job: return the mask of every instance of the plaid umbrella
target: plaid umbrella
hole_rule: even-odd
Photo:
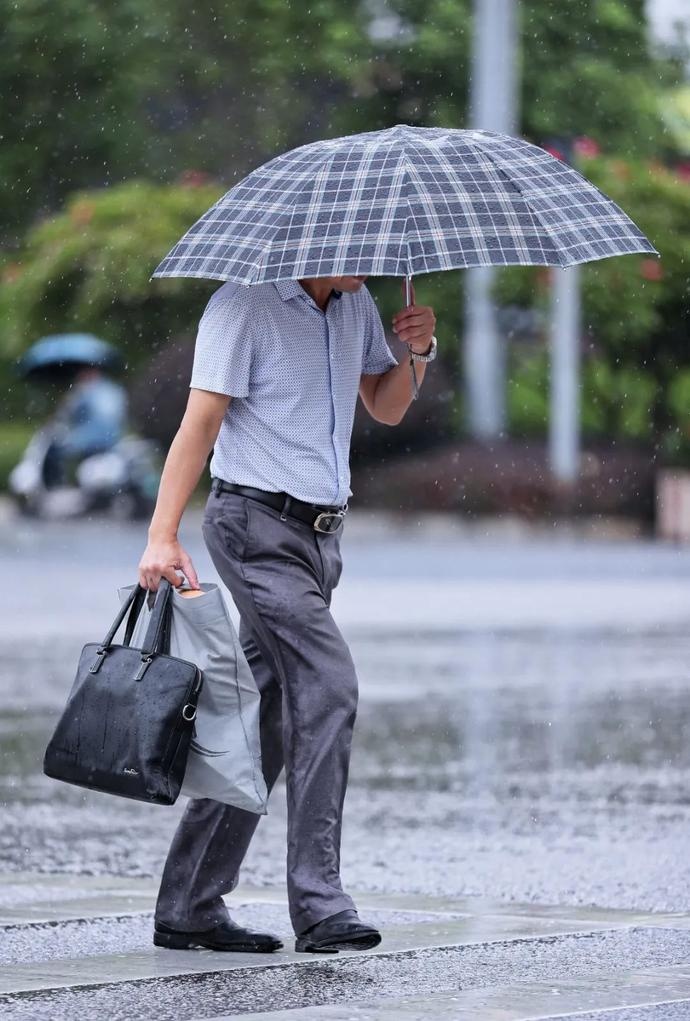
[[[409,276],[433,271],[491,265],[497,266],[537,264],[563,266],[629,253],[658,253],[625,212],[568,164],[522,139],[487,131],[399,126],[320,141],[283,153],[249,174],[215,203],[187,232],[155,270],[152,277],[200,277],[252,284],[285,279],[360,274]]]

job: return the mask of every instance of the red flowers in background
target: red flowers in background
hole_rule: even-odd
[[[588,158],[593,158],[601,154],[601,148],[595,140],[587,136],[582,136],[577,138],[573,142],[573,151],[576,155]]]
[[[652,281],[659,281],[663,279],[663,267],[660,259],[646,258],[640,262],[640,274],[645,280]]]

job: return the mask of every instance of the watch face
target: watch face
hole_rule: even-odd
[[[410,355],[415,360],[424,362],[433,360],[436,354],[436,349],[437,343],[435,337],[432,337],[431,345],[428,349],[426,354],[416,353],[410,347]]]

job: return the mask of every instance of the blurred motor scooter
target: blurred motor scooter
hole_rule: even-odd
[[[39,517],[72,516],[104,510],[119,519],[138,519],[150,516],[155,506],[162,464],[162,453],[155,442],[135,435],[127,429],[127,396],[124,387],[106,374],[122,367],[122,356],[111,344],[87,334],[63,334],[44,338],[33,345],[19,361],[18,370],[21,376],[34,382],[68,382],[67,388],[50,420],[37,430],[9,477],[9,489],[22,513]]]
[[[9,489],[19,510],[27,516],[48,518],[81,515],[94,511],[106,511],[119,520],[131,519],[138,520],[150,517],[155,506],[160,477],[161,453],[154,441],[127,434],[108,450],[86,456],[73,467],[74,481],[70,484],[46,485],[45,474],[46,456],[56,437],[56,427],[50,423],[37,431],[28,443],[21,460],[12,470],[8,478]]]

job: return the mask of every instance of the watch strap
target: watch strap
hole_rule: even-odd
[[[437,349],[437,338],[432,335],[431,344],[428,353],[425,355],[414,352],[408,344],[408,349],[411,361],[415,361],[424,362],[424,363],[433,361],[436,357]]]

